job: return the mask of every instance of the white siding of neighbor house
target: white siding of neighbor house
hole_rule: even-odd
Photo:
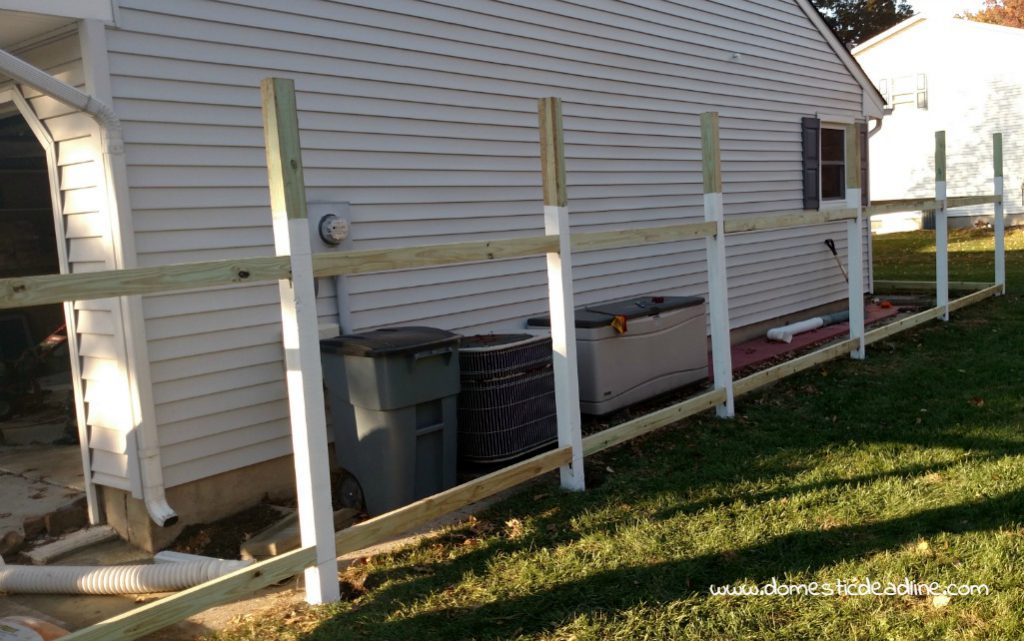
[[[258,84],[272,74],[296,79],[309,200],[350,203],[354,248],[395,247],[543,233],[535,99],[553,94],[564,100],[571,222],[575,230],[603,230],[703,220],[698,114],[720,111],[727,215],[801,209],[801,117],[823,113],[860,117],[863,91],[794,0],[486,1],[371,0],[338,2],[318,0],[180,1],[122,0],[118,25],[107,33],[115,108],[123,120],[139,265],[272,253]],[[289,453],[276,286],[251,286],[146,298],[146,328],[166,481],[170,486]],[[545,266],[540,258],[360,276],[350,280],[348,302],[354,329],[418,323],[465,332],[520,327],[526,317],[546,311]],[[822,241],[828,236],[845,246],[843,225],[733,236],[729,242],[732,324],[737,327],[844,298],[846,285]],[[576,301],[586,303],[647,293],[706,295],[703,240],[575,255]],[[322,319],[334,319],[333,288],[323,284]]]
[[[124,342],[121,326],[113,316],[118,303],[111,299],[76,302],[75,317],[94,482],[131,491],[137,479],[133,466],[132,428],[126,394]],[[114,265],[110,242],[110,230],[104,203],[104,178],[93,121],[86,115],[28,87],[21,87],[26,99],[55,142],[68,263],[72,273],[112,269]],[[50,73],[58,79],[83,90],[85,82],[77,33],[63,31],[32,46],[11,48],[13,53]]]
[[[934,131],[945,130],[947,141],[947,184],[949,196],[992,194],[992,133],[1004,133],[1005,214],[1014,216],[1024,213],[1021,192],[1024,174],[1024,71],[1018,62],[1024,53],[1024,31],[954,19],[927,18],[856,54],[872,81],[921,73],[928,77],[929,109],[921,110],[912,105],[897,105],[880,131],[871,138],[871,175],[876,199],[926,197],[934,194]],[[957,209],[955,215],[992,215],[991,205]],[[886,227],[899,230],[891,220]]]

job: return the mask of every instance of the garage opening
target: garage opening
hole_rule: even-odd
[[[0,507],[0,554],[9,554],[41,537],[54,536],[83,524],[87,521],[82,460],[80,451],[70,361],[63,305],[56,304],[0,311]],[[60,267],[54,213],[46,153],[28,124],[12,104],[0,105],[0,278],[59,273]]]

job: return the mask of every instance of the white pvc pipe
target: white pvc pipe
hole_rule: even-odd
[[[819,317],[809,319],[781,327],[769,329],[767,333],[768,340],[780,342],[791,343],[793,339],[794,335],[813,330],[822,327],[825,323],[823,318]]]
[[[178,591],[213,580],[247,566],[249,561],[226,561],[218,559],[206,559],[197,561],[163,563],[151,565],[131,565],[98,567],[76,566],[46,566],[0,565],[0,592],[30,594],[78,594],[101,595],[138,594]]]

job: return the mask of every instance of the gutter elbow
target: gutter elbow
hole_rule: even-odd
[[[160,527],[169,527],[175,525],[180,518],[167,502],[162,487],[159,488],[148,488],[144,501],[150,518]]]

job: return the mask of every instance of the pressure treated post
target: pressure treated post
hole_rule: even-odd
[[[949,288],[948,265],[948,220],[946,204],[947,195],[946,178],[946,146],[945,131],[936,131],[935,136],[935,197],[936,201],[935,222],[936,268],[936,305],[945,309],[941,318],[944,322],[949,320]]]
[[[543,188],[545,234],[559,237],[559,251],[546,253],[549,292],[550,326],[552,338],[553,362],[559,447],[572,447],[571,464],[560,468],[561,485],[564,489],[578,491],[585,489],[575,330],[571,245],[567,198],[561,106],[560,98],[540,98],[538,107]]]
[[[846,127],[846,192],[847,208],[857,209],[857,217],[847,221],[848,297],[849,324],[850,338],[858,341],[858,346],[849,353],[852,358],[860,360],[865,358],[865,349],[864,338],[865,330],[863,285],[864,281],[863,230],[862,203],[860,135],[856,124],[851,124]]]
[[[719,118],[717,112],[705,112],[701,116],[704,203],[705,221],[717,223],[716,235],[706,237],[706,248],[708,283],[708,306],[711,329],[712,362],[714,374],[714,387],[726,391],[726,401],[716,407],[717,416],[726,418],[735,416],[734,404],[728,294],[726,270],[726,255],[719,133]]]
[[[340,598],[336,560],[333,516],[317,314],[294,85],[291,79],[267,78],[261,84],[265,139],[275,246],[277,256],[290,256],[291,280],[279,280],[285,362],[302,547],[316,546],[316,565],[305,570],[306,601],[313,604],[336,601]]]
[[[994,205],[994,220],[993,224],[995,245],[995,284],[1001,287],[1000,294],[1005,294],[1006,284],[1005,261],[1005,226],[1003,197],[1004,193],[1002,133],[993,133],[993,142],[994,194],[1000,198]]]

